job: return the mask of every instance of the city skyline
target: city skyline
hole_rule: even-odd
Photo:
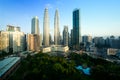
[[[79,0],[73,1],[75,0],[69,0],[69,3],[68,0],[52,0],[48,1],[40,0],[8,0],[1,0],[0,3],[0,14],[1,18],[0,25],[0,30],[3,29],[5,30],[7,25],[9,24],[11,25],[20,26],[23,32],[27,33],[31,33],[31,20],[33,16],[38,16],[39,18],[39,27],[40,33],[44,34],[43,33],[43,22],[44,10],[47,6],[48,7],[50,16],[50,32],[52,35],[53,37],[54,31],[54,12],[56,9],[57,8],[59,12],[60,18],[60,31],[61,35],[64,27],[64,25],[68,25],[69,33],[71,28],[72,30],[72,13],[75,8],[79,8],[81,12],[81,34],[83,35],[87,35],[89,34],[93,36],[108,36],[112,35],[119,36],[120,18],[119,13],[120,15],[119,7],[120,9],[120,4],[119,6],[120,1],[116,0],[94,0],[88,1],[90,0]],[[70,5],[73,3],[74,3],[72,6]]]

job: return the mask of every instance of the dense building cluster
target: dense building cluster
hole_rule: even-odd
[[[92,36],[88,35],[81,36],[81,28],[80,15],[80,11],[79,9],[75,9],[72,14],[73,28],[71,29],[71,33],[69,33],[69,26],[65,25],[63,31],[61,35],[60,31],[59,20],[59,14],[58,9],[56,9],[54,19],[54,34],[52,37],[50,33],[50,28],[49,13],[48,8],[45,8],[44,12],[43,25],[43,36],[41,32],[40,34],[39,23],[39,18],[36,16],[32,18],[31,23],[31,33],[26,34],[19,29],[21,28],[17,26],[7,25],[6,31],[0,31],[0,52],[2,53],[3,51],[8,53],[9,52],[13,53],[25,51],[37,51],[37,52],[41,51],[48,52],[53,51],[55,50],[52,50],[53,45],[55,49],[58,49],[58,46],[62,46],[61,50],[58,51],[61,51],[67,46],[70,48],[62,51],[65,51],[70,49],[73,50],[81,50],[93,52],[97,53],[106,52],[106,54],[108,50],[106,49],[112,50],[117,48],[119,53],[120,45],[120,37],[116,38],[114,36],[106,37],[108,38],[100,37],[95,37],[93,38]]]
[[[7,27],[6,31],[0,31],[0,39],[1,37],[0,42],[0,51],[4,51],[8,53],[9,52],[13,52],[14,53],[22,51],[24,51],[26,46],[25,44],[26,42],[26,38],[24,32],[22,32],[20,31],[20,27],[10,26],[12,25],[7,25]]]

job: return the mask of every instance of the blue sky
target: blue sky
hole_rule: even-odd
[[[107,36],[112,35],[119,36],[120,34],[120,0],[0,0],[0,30],[3,29],[5,30],[6,29],[6,25],[10,24],[11,25],[20,26],[22,31],[26,33],[31,33],[31,20],[34,16],[38,16],[39,18],[39,22],[40,32],[43,33],[43,23],[44,11],[45,7],[47,7],[49,8],[50,26],[50,33],[53,34],[54,26],[54,17],[56,8],[57,8],[59,12],[60,24],[60,30],[62,33],[64,25],[68,25],[69,31],[72,29],[72,13],[75,8],[79,8],[80,9],[81,21],[81,31],[82,35],[102,36]]]

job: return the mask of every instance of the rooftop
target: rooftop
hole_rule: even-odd
[[[6,58],[2,60],[0,60],[0,77],[7,71],[19,60],[20,60],[20,57],[9,57],[7,58]]]

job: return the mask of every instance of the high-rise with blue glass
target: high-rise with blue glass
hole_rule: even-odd
[[[80,44],[82,41],[81,34],[81,30],[80,17],[80,10],[79,9],[75,9],[73,12],[73,41],[72,45],[74,49],[80,49]]]

